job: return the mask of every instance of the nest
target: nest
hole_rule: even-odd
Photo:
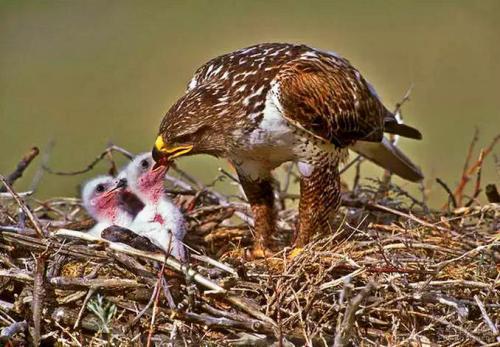
[[[297,179],[290,165],[283,185],[276,187],[279,231],[272,238],[278,253],[266,259],[246,260],[246,251],[252,242],[252,218],[244,198],[225,196],[195,180],[179,169],[177,177],[167,175],[167,191],[184,211],[190,227],[185,243],[192,248],[189,264],[182,264],[160,253],[140,251],[126,245],[94,240],[83,232],[93,225],[77,198],[60,198],[40,201],[12,190],[9,178],[0,177],[7,191],[0,196],[0,310],[1,344],[19,345],[52,344],[81,346],[92,345],[187,345],[292,346],[403,345],[426,346],[499,345],[500,337],[497,326],[500,319],[499,245],[500,205],[496,203],[480,204],[473,200],[467,206],[434,211],[423,202],[391,183],[389,175],[381,181],[368,180],[362,186],[358,175],[352,188],[344,192],[343,204],[329,234],[319,235],[299,253],[288,248],[298,215],[293,205],[298,196],[288,193],[288,182]],[[223,170],[221,175],[237,184],[237,179]],[[104,158],[117,147],[110,147],[98,159]]]

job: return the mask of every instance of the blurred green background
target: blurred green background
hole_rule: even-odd
[[[31,145],[37,145],[44,149],[51,139],[55,141],[49,164],[57,170],[73,170],[83,168],[111,141],[134,152],[149,150],[152,146],[160,120],[171,104],[181,95],[196,68],[216,55],[261,42],[297,42],[328,50],[333,50],[348,58],[376,88],[389,109],[401,98],[410,84],[414,83],[411,101],[402,108],[406,122],[421,129],[425,139],[421,142],[402,140],[399,145],[424,169],[432,202],[444,202],[443,190],[434,183],[435,177],[440,177],[453,187],[459,180],[467,147],[476,126],[481,130],[478,146],[485,146],[500,131],[500,1],[140,1],[10,1],[0,0],[0,173],[8,174]],[[77,194],[77,186],[84,179],[106,170],[107,165],[100,165],[90,174],[74,177],[45,176],[37,193],[41,197]],[[181,160],[182,167],[207,182],[212,180],[222,162],[205,156]],[[498,179],[493,158],[489,157],[484,166],[482,182],[491,182]],[[36,164],[15,187],[22,189],[29,187]],[[380,171],[367,166],[369,175],[380,175]],[[415,192],[415,185],[404,183]]]

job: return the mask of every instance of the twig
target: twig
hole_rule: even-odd
[[[363,267],[356,270],[342,277],[336,279],[332,281],[324,283],[318,288],[321,290],[325,290],[329,288],[335,287],[341,284],[348,279],[352,280],[354,278],[360,275],[366,271],[366,268]]]
[[[106,253],[102,251],[94,250],[88,247],[79,245],[71,245],[71,246],[60,243],[54,240],[49,241],[46,239],[41,239],[21,234],[17,231],[11,232],[0,232],[0,240],[2,239],[8,242],[14,243],[27,249],[42,251],[46,250],[49,245],[54,249],[56,249],[59,254],[70,255],[82,259],[87,259],[91,257],[103,260],[108,259],[108,257]],[[4,229],[2,226],[0,230]]]
[[[43,151],[42,155],[41,162],[38,166],[36,171],[32,179],[29,190],[33,191],[33,192],[37,190],[38,186],[42,179],[45,172],[44,167],[45,166],[47,166],[55,143],[54,140],[51,140]]]
[[[216,317],[210,314],[204,313],[199,314],[191,312],[176,311],[159,306],[156,310],[172,317],[176,320],[180,320],[189,323],[201,324],[210,328],[227,329],[235,329],[260,333],[268,335],[272,335],[274,331],[271,325],[263,324],[261,320],[247,319],[241,319],[233,313],[224,313],[230,317]],[[113,298],[110,298],[111,301],[122,307],[135,312],[135,304],[126,304]],[[153,311],[148,312],[149,305],[143,305],[145,306],[138,305],[142,312],[151,314]],[[156,298],[156,295],[151,298]]]
[[[171,163],[171,169],[178,173],[181,177],[192,184],[194,184],[198,189],[199,190],[205,190],[207,187],[203,183],[196,179],[191,175],[186,172],[180,168],[174,163]]]
[[[414,315],[429,319],[461,332],[470,338],[474,340],[482,345],[486,345],[486,342],[482,341],[481,339],[469,332],[463,328],[452,323],[442,318],[435,317],[431,315],[420,312],[409,310],[408,313]]]
[[[480,187],[481,181],[482,165],[484,158],[484,150],[481,150],[478,161],[477,160],[478,165],[477,168],[476,181],[474,186],[474,190],[473,194],[468,203],[467,203],[463,206],[467,207],[471,206],[477,198],[481,192],[481,188]]]
[[[454,194],[459,205],[462,206],[463,192],[466,186],[470,179],[471,175],[481,166],[484,159],[493,149],[496,144],[500,139],[500,135],[496,135],[492,141],[489,146],[482,150],[482,154],[478,160],[474,164],[467,168],[465,168],[461,180],[459,184],[455,190]],[[466,162],[466,166],[470,160],[468,152],[468,157]],[[469,147],[469,151],[471,151],[471,147]],[[473,149],[473,145],[471,143],[472,147]]]
[[[452,206],[454,209],[458,207],[456,199],[453,193],[446,183],[438,177],[437,179],[436,177],[436,182],[448,193],[449,201],[450,203],[451,201]]]
[[[231,328],[241,330],[239,329],[253,332],[257,332],[267,334],[272,334],[273,330],[269,327],[256,320],[241,321],[224,317],[214,317],[207,314],[206,313],[198,314],[190,312],[176,312],[175,316],[176,318],[184,321],[193,323],[202,324],[210,328]]]
[[[40,336],[41,328],[40,324],[42,318],[43,304],[46,292],[45,287],[46,260],[48,255],[45,251],[35,258],[35,263],[34,282],[32,294],[33,299],[32,304],[33,323],[34,325],[32,335],[33,342],[35,346],[39,346],[40,342]]]
[[[90,163],[84,168],[80,170],[72,171],[57,171],[52,169],[47,166],[42,167],[49,173],[56,175],[66,176],[70,176],[82,174],[87,172],[91,170],[102,160],[113,151],[117,151],[129,159],[133,159],[133,154],[120,147],[115,145],[112,145],[108,147]]]
[[[9,175],[5,179],[7,184],[11,186],[15,183],[14,182],[22,176],[25,170],[36,156],[39,154],[39,149],[36,147],[32,147],[28,153],[26,153],[18,164],[15,170]],[[8,187],[4,186],[0,188],[0,192],[6,192]]]
[[[471,160],[474,149],[479,137],[479,130],[476,126],[473,137],[469,145],[464,165],[462,173],[461,180],[455,191],[454,197],[455,196],[457,200],[461,202],[461,193],[463,189],[467,183],[468,180],[467,173],[470,161]]]
[[[151,322],[150,323],[147,340],[147,344],[146,347],[150,347],[153,333],[156,315],[160,293],[160,288],[162,281],[165,268],[165,261],[162,265],[161,269],[158,274],[158,278],[156,286],[157,287],[156,292],[156,294],[152,310]]]
[[[145,285],[135,280],[116,278],[100,278],[94,279],[71,277],[52,277],[49,282],[52,285],[63,288],[80,288],[109,289],[118,290],[130,288],[139,288]]]
[[[474,298],[482,314],[483,319],[495,336],[497,342],[500,342],[500,337],[498,329],[489,316],[483,304],[477,295],[474,295]]]
[[[471,257],[476,254],[484,250],[491,249],[491,248],[500,246],[500,243],[493,242],[493,243],[488,244],[479,246],[473,249],[466,252],[455,258],[443,261],[434,265],[435,268],[441,270],[445,267],[452,263],[462,259],[466,257]]]
[[[340,347],[347,346],[349,342],[350,335],[352,334],[353,326],[355,319],[355,315],[360,305],[367,297],[375,287],[375,283],[370,281],[349,303],[346,309],[341,325],[337,327],[336,331],[336,335],[334,343],[334,347]]]
[[[445,253],[454,254],[458,253],[455,251],[441,246],[430,244],[418,242],[412,242],[410,243],[395,243],[389,244],[382,246],[383,250],[406,249],[425,249],[437,251]],[[377,246],[376,248],[372,248],[361,251],[360,254],[363,256],[374,253],[380,250]]]
[[[365,159],[362,156],[359,161],[356,163],[355,168],[355,175],[353,181],[352,190],[352,194],[356,194],[356,193],[358,190],[359,183],[361,178],[361,166]]]
[[[69,332],[69,329],[65,328],[62,326],[60,324],[56,319],[54,322],[54,323],[58,328],[70,337],[74,344],[75,344],[80,347],[82,346],[82,345],[74,335]]]
[[[392,213],[393,214],[410,219],[424,226],[442,231],[448,231],[448,229],[439,226],[428,222],[421,219],[413,215],[402,212],[398,210],[393,209],[386,206],[381,205],[377,203],[373,203],[375,204],[366,204],[373,207],[377,209]]]
[[[22,192],[18,192],[17,195],[21,198],[29,197],[29,196],[33,195],[33,191],[29,190],[29,191]],[[14,198],[12,194],[8,192],[3,192],[1,193],[0,194],[0,199],[12,199]]]
[[[484,158],[484,150],[481,150],[479,158],[479,165],[477,171],[476,181],[474,191],[473,197],[474,199],[478,197],[476,196],[479,196],[481,183],[481,179],[482,165]]]
[[[233,183],[240,184],[239,179],[235,176],[233,175],[223,168],[218,168],[218,171],[222,173],[222,174],[230,179]]]
[[[351,167],[355,164],[357,163],[363,159],[363,156],[359,155],[347,164],[343,166],[341,170],[340,169],[339,174],[343,174],[345,172]]]
[[[236,277],[238,277],[238,272],[229,266],[209,257],[201,255],[191,254],[190,257],[207,263],[223,270],[231,274]]]
[[[290,185],[292,174],[294,168],[294,164],[293,163],[289,163],[286,169],[285,181],[282,188],[281,192],[285,193],[288,192]]]
[[[4,185],[8,192],[12,195],[16,202],[23,211],[28,217],[32,223],[39,237],[42,238],[46,237],[45,233],[42,229],[38,221],[27,206],[26,205],[20,198],[10,185],[2,175],[0,175],[0,180]]]
[[[34,280],[32,276],[28,271],[24,270],[17,269],[11,268],[13,269],[4,270],[6,269],[0,269],[0,277],[3,277],[12,278],[19,281],[24,282],[33,282]]]
[[[77,329],[83,314],[87,306],[87,304],[92,295],[95,293],[96,289],[94,288],[89,288],[80,309],[78,313],[77,318],[73,326],[73,329]]]
[[[414,87],[414,83],[412,82],[405,93],[403,97],[400,101],[396,103],[395,108],[393,112],[393,114],[400,116],[402,106],[408,101],[410,100],[410,96]]]
[[[482,161],[489,155],[497,143],[500,139],[500,134],[494,137],[492,141],[486,148],[482,150],[482,155],[469,169],[467,173],[468,178],[469,177],[482,165]]]
[[[132,321],[126,328],[126,330],[127,330],[133,327],[147,311],[154,302],[157,296],[157,292],[159,291],[159,287],[156,282],[155,285],[149,301],[148,302],[140,312],[136,315]]]
[[[461,279],[457,280],[450,280],[430,281],[428,282],[426,281],[409,283],[408,286],[412,288],[422,288],[422,286],[436,286],[444,288],[458,288],[462,287],[469,288],[474,288],[487,289],[492,288],[492,284],[485,283],[476,281],[464,280]],[[493,287],[500,286],[500,282],[495,285],[493,283]]]

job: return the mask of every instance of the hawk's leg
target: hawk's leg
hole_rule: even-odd
[[[253,252],[254,256],[259,257],[265,256],[269,248],[269,239],[275,229],[274,193],[273,192],[270,175],[265,178],[252,179],[249,177],[239,172],[240,182],[251,207],[254,219],[255,240]]]
[[[311,237],[316,233],[321,232],[325,232],[330,230],[329,219],[337,210],[340,204],[341,193],[340,188],[340,178],[338,168],[338,161],[327,156],[321,160],[316,161],[314,164],[304,164],[305,169],[301,171],[299,213],[299,218],[298,229],[295,241],[295,247],[302,247],[309,242]]]

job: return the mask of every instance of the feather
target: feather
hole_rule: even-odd
[[[405,179],[415,182],[421,181],[424,177],[419,167],[412,163],[409,158],[386,138],[385,138],[380,142],[374,142],[358,141],[351,146],[350,148],[378,165]]]
[[[384,126],[384,132],[395,134],[405,137],[419,140],[422,139],[422,134],[416,129],[410,126],[406,125],[402,123],[399,123],[395,120],[391,120],[389,121],[385,121]]]

